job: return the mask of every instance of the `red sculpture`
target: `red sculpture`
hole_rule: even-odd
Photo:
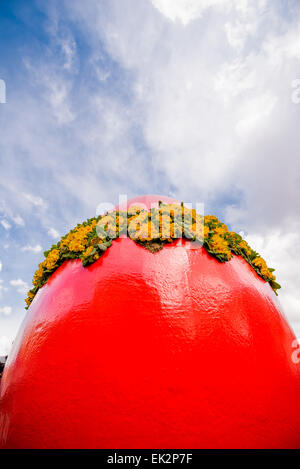
[[[300,448],[300,365],[292,360],[294,335],[287,323],[272,288],[242,258],[235,256],[229,262],[221,263],[202,249],[190,249],[190,241],[177,240],[154,254],[127,238],[118,238],[98,261],[85,269],[79,260],[65,262],[38,293],[27,314],[7,361],[0,387],[0,446],[4,448]],[[153,197],[135,199],[149,205]],[[170,202],[168,198],[159,197],[155,199]]]

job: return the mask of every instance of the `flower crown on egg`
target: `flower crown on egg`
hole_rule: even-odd
[[[275,281],[274,269],[268,268],[264,259],[248,245],[239,234],[229,231],[226,225],[219,221],[217,217],[209,215],[205,216],[197,214],[195,210],[186,208],[183,204],[164,204],[160,201],[158,208],[144,209],[139,205],[131,206],[127,211],[117,210],[104,215],[92,218],[78,225],[62,238],[59,242],[44,253],[45,260],[40,263],[33,279],[33,288],[29,291],[26,299],[27,309],[30,305],[38,290],[45,284],[52,274],[64,261],[72,259],[81,259],[83,266],[87,266],[97,261],[100,257],[112,244],[113,240],[124,234],[153,253],[163,248],[165,244],[170,243],[179,238],[184,238],[203,246],[206,251],[221,262],[229,261],[234,254],[243,257],[259,276],[268,282],[277,295],[277,290],[282,287]]]

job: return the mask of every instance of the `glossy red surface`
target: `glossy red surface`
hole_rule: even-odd
[[[3,448],[254,448],[300,448],[300,365],[292,362],[294,335],[282,314],[275,293],[250,267],[243,259],[235,257],[227,263],[220,264],[203,249],[191,250],[189,242],[174,242],[154,255],[127,238],[119,238],[94,265],[84,268],[78,260],[66,262],[55,273],[33,301],[9,357],[0,387],[0,443]]]

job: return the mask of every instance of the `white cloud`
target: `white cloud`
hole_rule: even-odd
[[[59,20],[58,16],[55,15],[51,17],[52,21],[47,24],[46,28],[53,48],[58,48],[60,52],[58,61],[60,66],[65,70],[75,73],[77,72],[77,47],[76,42],[74,38],[70,29],[64,28],[60,28]]]
[[[5,220],[1,220],[1,222],[2,226],[6,229],[4,230],[8,230],[12,227],[11,226],[9,222]]]
[[[0,273],[2,270],[2,263],[0,259]]]
[[[1,221],[2,226],[7,230],[9,230],[12,226],[11,222],[13,222],[18,225],[22,226],[26,225],[23,219],[19,214],[15,215],[13,210],[12,209],[7,203],[5,199],[3,198],[0,203],[0,212],[3,217],[4,217]],[[1,182],[8,195],[9,190],[11,189],[13,193],[13,195],[19,197],[19,192],[15,190],[14,186],[9,184],[8,180],[4,179]],[[14,197],[10,196],[10,202],[14,201]]]
[[[32,194],[27,193],[23,193],[23,195],[29,202],[35,206],[37,206],[42,207],[46,205],[44,201],[41,197],[32,195]]]
[[[1,336],[0,339],[0,356],[7,356],[10,351],[12,344],[11,340],[6,336]]]
[[[28,245],[27,245],[21,248],[21,251],[30,251],[36,253],[38,253],[42,251],[42,247],[38,244],[34,246]]]
[[[19,215],[12,217],[13,221],[18,225],[20,226],[24,226],[25,224],[25,220],[24,222],[23,218]]]
[[[12,310],[13,309],[9,306],[3,306],[5,307],[0,307],[0,313],[1,313],[7,316],[11,314]]]
[[[71,109],[71,107],[68,103],[67,100],[69,93],[69,89],[68,84],[63,81],[58,81],[53,78],[49,78],[48,84],[44,80],[44,85],[47,85],[46,92],[46,96],[52,108],[53,112],[58,124],[66,124],[72,122],[75,118],[75,116]]]
[[[22,294],[26,294],[29,289],[27,282],[26,282],[19,278],[20,279],[12,280],[11,279],[10,284],[15,287],[17,287],[17,292],[21,293]]]
[[[273,96],[268,92],[267,92],[250,100],[244,103],[243,109],[240,109],[240,116],[239,120],[236,125],[236,129],[238,137],[243,137],[247,133],[253,133],[257,128],[261,128],[267,122],[270,115],[275,106],[277,101],[277,97]]]
[[[240,223],[244,221],[244,217],[245,209],[246,208],[235,205],[227,205],[224,212],[224,219],[226,223],[231,225],[232,226],[239,226]]]
[[[159,11],[173,22],[178,21],[182,22],[183,25],[187,25],[191,21],[197,18],[202,16],[203,12],[208,8],[214,6],[231,6],[233,2],[232,0],[152,0],[152,3]]]
[[[0,281],[0,297],[2,297],[2,293],[6,291],[7,291],[7,286],[6,288],[3,284],[3,280],[1,278]]]
[[[48,66],[44,64],[39,67],[36,66],[36,63],[32,64],[30,61],[26,61],[26,67],[31,76],[31,80],[36,84],[42,86],[43,90],[43,97],[51,109],[51,116],[55,119],[55,123],[59,126],[71,123],[76,117],[72,109],[71,102],[69,98],[72,82],[60,76],[56,69]],[[70,68],[71,66],[70,58],[67,58],[67,62],[64,63],[63,68]],[[34,203],[33,199],[37,200],[37,197],[34,197],[29,194],[32,203]]]
[[[48,231],[49,236],[53,238],[54,239],[60,238],[58,237],[60,236],[57,230],[53,228],[50,228]]]

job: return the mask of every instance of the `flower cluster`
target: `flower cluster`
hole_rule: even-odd
[[[276,294],[280,286],[275,280],[274,269],[268,268],[264,259],[250,247],[242,237],[236,233],[229,231],[226,225],[220,222],[217,217],[200,215],[193,209],[188,209],[184,205],[159,203],[159,207],[148,211],[139,206],[132,206],[126,211],[115,211],[96,218],[92,218],[83,223],[78,225],[49,250],[44,253],[45,260],[40,263],[33,279],[33,287],[28,293],[26,300],[27,308],[29,307],[38,290],[44,285],[52,274],[64,261],[72,259],[80,259],[84,267],[98,260],[115,239],[122,235],[128,236],[134,241],[152,252],[162,249],[165,244],[170,243],[179,238],[184,238],[201,245],[213,256],[221,262],[229,261],[234,254],[243,257],[260,276],[271,285]]]

